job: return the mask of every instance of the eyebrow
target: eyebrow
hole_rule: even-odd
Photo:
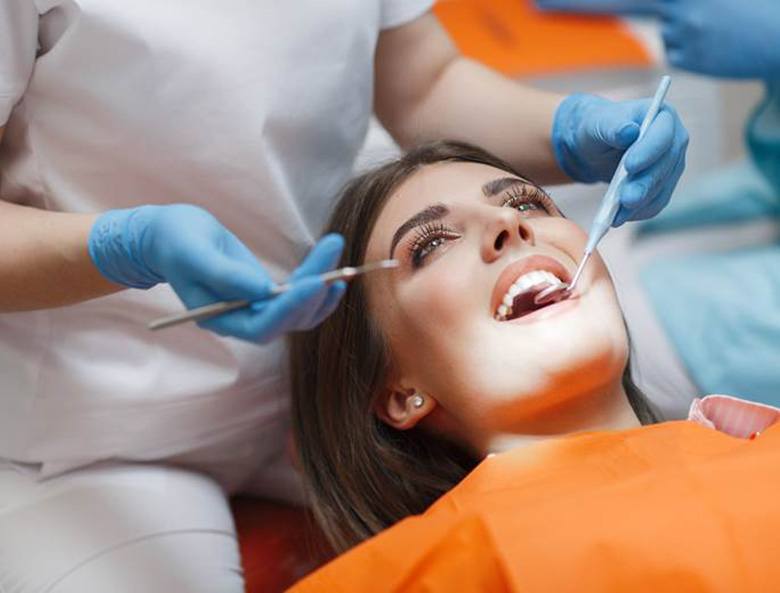
[[[433,221],[438,220],[448,215],[450,211],[443,203],[437,203],[426,208],[411,217],[398,228],[393,237],[389,253],[389,259],[393,258],[395,249],[397,245],[406,233],[417,227]],[[492,180],[484,184],[481,188],[482,194],[489,198],[498,195],[509,187],[520,184],[525,185],[531,185],[538,188],[536,184],[529,180],[524,179],[520,177],[510,176]]]

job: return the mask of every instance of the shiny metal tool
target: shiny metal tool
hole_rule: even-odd
[[[225,313],[250,306],[253,303],[269,299],[288,291],[294,286],[294,281],[273,286],[266,295],[259,299],[253,301],[243,300],[223,301],[195,308],[180,314],[163,317],[150,322],[147,327],[151,330],[159,330],[175,326],[187,322],[204,320]],[[397,268],[399,264],[398,260],[389,259],[372,262],[356,267],[346,267],[338,269],[319,275],[320,279],[327,284],[341,280],[348,281],[355,277],[372,271]]]

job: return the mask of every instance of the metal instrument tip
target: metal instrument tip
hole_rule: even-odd
[[[534,298],[535,304],[540,305],[552,302],[556,302],[564,299],[571,295],[584,269],[586,263],[591,253],[592,252],[586,251],[579,265],[571,282],[567,284],[562,282],[558,284],[549,286],[538,293]]]

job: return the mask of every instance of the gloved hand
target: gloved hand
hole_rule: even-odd
[[[639,220],[653,217],[665,207],[685,167],[685,155],[688,143],[688,133],[672,106],[664,104],[642,139],[636,142],[641,123],[652,100],[648,99],[614,102],[594,95],[576,94],[566,98],[557,109],[553,122],[552,141],[556,158],[562,170],[574,180],[586,183],[611,180],[623,152],[627,153],[625,163],[628,176],[620,191],[621,206],[612,225],[617,226],[628,220]]]
[[[656,0],[658,13],[662,20],[662,32],[668,60],[674,66],[695,72],[716,76],[745,78],[780,79],[780,0],[750,0],[744,3],[737,0]]]
[[[736,0],[535,0],[541,9],[573,12],[654,15],[662,19],[662,34],[669,63],[675,67],[713,76],[775,80],[780,79],[780,2],[776,0],[751,0],[747,3]]]
[[[267,342],[288,331],[311,329],[334,310],[345,289],[343,281],[327,286],[315,275],[331,270],[339,260],[343,247],[343,237],[329,234],[317,244],[288,280],[297,281],[294,289],[266,301],[260,301],[274,284],[260,263],[243,243],[206,210],[190,205],[179,204],[107,211],[98,218],[90,233],[88,247],[91,258],[101,273],[112,282],[135,288],[148,288],[162,282],[168,282],[187,308],[192,308],[222,300],[244,299],[258,302],[249,307],[199,322],[200,326],[225,336],[231,336],[257,343]]]
[[[537,5],[541,10],[602,14],[610,14],[614,13],[623,14],[641,14],[652,13],[659,0],[536,0]]]

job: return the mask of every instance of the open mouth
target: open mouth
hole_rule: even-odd
[[[504,270],[499,278],[493,291],[492,308],[494,318],[499,321],[508,321],[522,317],[540,309],[551,306],[556,302],[539,304],[535,303],[535,296],[547,287],[569,282],[571,273],[558,261],[547,256],[535,255],[523,259],[513,263]]]

